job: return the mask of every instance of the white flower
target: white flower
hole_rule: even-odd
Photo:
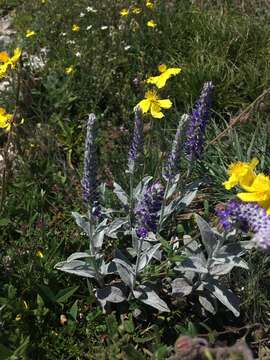
[[[67,44],[75,44],[75,41],[73,40],[67,40]]]
[[[63,32],[60,34],[65,37],[67,35],[65,34],[67,33]]]
[[[108,26],[103,26],[102,25],[101,30],[107,30],[108,28]]]
[[[76,52],[75,56],[77,57],[81,57],[81,53],[80,52]]]
[[[88,12],[96,13],[97,11],[97,10],[90,6],[89,5],[86,9],[87,13]]]
[[[82,11],[80,14],[80,17],[84,17],[85,15]]]
[[[131,47],[132,46],[128,45],[124,47],[124,50],[128,51]]]
[[[87,26],[86,30],[89,30],[87,31],[91,30],[92,26],[93,25],[88,25],[90,26]]]

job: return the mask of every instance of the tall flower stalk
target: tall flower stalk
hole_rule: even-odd
[[[200,96],[198,100],[197,100],[188,120],[186,134],[186,139],[185,148],[186,156],[190,163],[202,157],[205,139],[205,131],[209,120],[211,101],[212,103],[212,94],[214,86],[211,81],[208,82],[204,83],[202,91]]]
[[[137,163],[141,152],[142,152],[143,148],[144,139],[143,135],[143,131],[142,112],[139,106],[136,106],[135,110],[134,127],[133,136],[128,156],[128,170],[129,176],[130,194],[129,198],[130,224],[132,228],[133,220],[134,205],[133,192],[134,176]]]
[[[87,125],[87,131],[85,141],[84,164],[83,174],[82,181],[82,198],[88,209],[88,227],[89,247],[90,255],[94,256],[91,259],[96,274],[96,278],[100,286],[103,286],[103,279],[99,273],[95,255],[96,253],[93,236],[94,226],[96,220],[100,215],[100,210],[99,197],[97,175],[97,164],[96,157],[95,136],[96,138],[95,129],[95,124],[96,118],[94,114],[90,114],[88,118]]]

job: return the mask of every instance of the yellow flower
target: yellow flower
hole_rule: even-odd
[[[151,0],[147,0],[146,3],[146,7],[150,9],[153,9],[154,8],[154,4]]]
[[[5,109],[0,107],[0,128],[2,128],[6,130],[6,131],[10,131],[11,127],[11,123],[14,115],[6,113],[6,111]]]
[[[147,26],[153,28],[155,28],[157,25],[154,20],[151,20],[147,22]]]
[[[134,7],[132,10],[132,13],[136,14],[140,14],[142,10],[142,9],[138,7]]]
[[[251,185],[244,185],[242,186],[245,191],[247,191],[247,193],[238,193],[237,196],[239,199],[245,202],[256,202],[262,207],[266,209],[268,214],[270,214],[270,178],[261,173],[257,175]]]
[[[165,64],[161,64],[158,68],[161,75],[152,77],[151,76],[148,80],[147,78],[147,83],[150,83],[155,85],[159,88],[161,88],[165,86],[167,81],[169,78],[178,74],[182,71],[181,70],[180,68],[168,68],[167,70],[167,66]]]
[[[36,32],[32,30],[28,29],[27,30],[25,36],[28,38],[36,35]]]
[[[128,16],[129,14],[129,10],[127,8],[123,8],[120,12],[120,15],[124,17],[124,16]]]
[[[242,162],[238,162],[234,163],[229,166],[228,173],[230,176],[228,180],[223,183],[224,187],[228,190],[238,185],[242,186],[242,187],[251,185],[256,175],[254,172],[255,167],[256,167],[259,162],[258,158],[253,158],[250,162],[246,163]]]
[[[78,24],[73,24],[72,27],[72,31],[74,32],[78,32],[80,30],[80,26],[76,25]]]
[[[65,73],[68,75],[72,74],[74,71],[74,66],[72,65],[70,66],[65,68]]]
[[[10,65],[13,69],[15,67],[21,55],[21,49],[17,48],[16,48],[12,57],[10,58],[7,52],[0,52],[0,62],[3,64],[0,64],[0,78],[5,76],[8,70],[8,69]]]
[[[21,55],[21,49],[17,48],[14,51],[14,55],[10,58],[9,63],[10,63],[12,68],[14,68],[19,59],[20,59]]]
[[[0,78],[4,77],[6,75],[8,68],[8,63],[4,63],[6,64],[1,64],[0,67]]]
[[[16,321],[20,321],[22,317],[20,316],[22,315],[18,314],[17,315],[15,319]]]
[[[171,108],[172,104],[172,102],[168,99],[160,100],[155,90],[150,90],[145,93],[145,99],[139,102],[138,105],[141,109],[143,113],[147,113],[150,110],[151,115],[155,118],[156,118],[160,119],[164,117],[164,115],[161,111],[162,108],[167,109]]]
[[[43,253],[39,250],[36,252],[36,256],[40,258],[43,258],[44,257]]]
[[[29,307],[26,301],[24,299],[23,301],[23,305],[26,311],[27,309],[28,311]]]

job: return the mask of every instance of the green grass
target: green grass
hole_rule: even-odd
[[[159,315],[148,316],[147,309],[142,307],[142,315],[137,317],[133,314],[138,304],[132,303],[129,308],[116,309],[107,317],[88,293],[85,281],[54,271],[54,265],[74,251],[83,249],[85,240],[79,233],[71,217],[71,211],[82,210],[80,182],[86,117],[89,112],[96,112],[99,124],[99,136],[100,178],[110,186],[116,178],[123,186],[127,186],[126,160],[130,134],[133,124],[133,108],[143,97],[146,86],[143,80],[157,72],[157,66],[161,63],[182,68],[182,73],[171,81],[161,96],[168,97],[175,103],[163,122],[156,124],[149,130],[146,122],[145,135],[149,150],[144,154],[151,174],[156,172],[172,138],[181,114],[189,110],[199,94],[204,81],[212,80],[215,86],[212,122],[208,129],[207,138],[208,142],[228,126],[229,119],[254,100],[270,85],[270,28],[265,19],[269,19],[269,8],[263,0],[254,10],[252,2],[246,2],[244,9],[236,1],[191,5],[189,1],[158,1],[154,11],[145,8],[142,14],[127,19],[119,17],[119,10],[127,3],[120,1],[100,1],[93,4],[98,13],[86,12],[89,1],[63,0],[31,1],[0,1],[0,8],[6,10],[16,6],[14,25],[17,30],[17,39],[14,45],[22,47],[24,52],[23,64],[22,95],[19,106],[20,113],[25,119],[25,123],[16,129],[14,140],[16,151],[13,172],[8,182],[8,195],[0,222],[1,237],[0,336],[0,353],[27,359],[165,359],[171,351],[174,342],[180,333],[205,333],[205,326],[220,329],[216,319],[201,318],[195,310],[192,314],[184,303],[167,316]],[[208,147],[204,159],[196,168],[196,174],[208,174],[211,179],[211,189],[206,189],[204,204],[197,204],[215,223],[214,206],[232,196],[221,185],[225,179],[227,165],[236,160],[247,160],[254,156],[261,158],[261,170],[267,172],[269,168],[269,141],[268,106],[266,100],[265,111],[253,111],[247,124],[240,124],[217,143]],[[242,300],[242,316],[239,323],[228,317],[228,325],[262,323],[268,330],[269,324],[268,258],[257,253],[249,257],[250,273],[236,273],[230,280]],[[47,51],[45,68],[37,69],[27,63],[30,55],[44,56],[43,48]],[[11,111],[14,105],[14,90],[1,93],[0,107],[4,105]],[[57,301],[57,292],[74,287],[79,288],[62,302]],[[152,18],[158,23],[157,29],[149,29],[145,23]],[[65,73],[65,68],[73,64],[76,72],[68,77]],[[81,27],[79,33],[73,33],[70,26],[77,22]],[[35,30],[37,35],[27,39],[25,33],[27,29]],[[61,326],[60,315],[65,315],[69,322]],[[6,134],[1,133],[1,144],[5,144]],[[42,259],[36,255],[39,250],[45,255]],[[139,80],[138,88],[134,87],[134,78]],[[221,312],[224,320],[229,315]]]

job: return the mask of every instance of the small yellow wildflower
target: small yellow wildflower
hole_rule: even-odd
[[[1,64],[0,67],[0,78],[4,77],[6,75],[8,68],[8,63],[4,63],[6,64]]]
[[[25,36],[28,38],[36,35],[36,32],[32,30],[28,29],[27,30]]]
[[[153,9],[154,8],[154,4],[151,0],[147,0],[146,3],[146,7],[150,9]]]
[[[237,197],[244,202],[255,202],[259,204],[259,205],[267,210],[267,214],[270,214],[270,178],[262,173],[257,175],[251,185],[242,185],[243,189],[248,192],[237,193]]]
[[[13,69],[15,67],[21,55],[21,49],[17,48],[16,48],[12,57],[10,58],[7,52],[0,52],[0,63],[3,63],[1,64],[0,65],[0,78],[5,76],[8,70],[8,69],[10,65]]]
[[[4,108],[0,108],[0,128],[2,128],[6,130],[6,131],[10,131],[11,127],[11,123],[14,115],[6,113],[6,110]]]
[[[223,183],[224,187],[228,190],[238,185],[242,186],[242,187],[246,186],[250,186],[254,180],[256,175],[254,171],[255,168],[259,162],[258,158],[254,158],[249,162],[248,163],[242,162],[238,162],[234,163],[229,166],[228,173],[230,176],[228,180]]]
[[[120,12],[120,14],[122,17],[130,15],[129,14],[129,10],[127,8],[123,8]]]
[[[153,20],[151,20],[147,22],[147,26],[153,28],[155,28],[157,25],[155,21]]]
[[[161,64],[158,68],[161,75],[148,78],[146,83],[150,83],[155,85],[159,88],[161,88],[165,86],[167,81],[169,78],[178,74],[181,72],[181,68],[168,68],[167,70],[167,66],[165,64]]]
[[[72,65],[70,66],[65,68],[65,73],[68,75],[72,74],[74,71],[74,66]]]
[[[36,252],[36,256],[40,258],[43,258],[44,257],[43,253],[39,250]]]
[[[72,27],[72,31],[74,32],[78,32],[80,30],[80,26],[76,24],[73,24]]]
[[[15,319],[16,321],[20,321],[22,317],[20,316],[22,315],[18,314],[17,315]]]
[[[167,109],[171,108],[172,104],[172,102],[168,99],[160,100],[155,90],[150,90],[145,93],[145,99],[139,102],[137,106],[139,106],[141,109],[143,113],[147,113],[150,110],[151,115],[155,118],[156,118],[160,119],[164,117],[164,115],[161,111],[162,108]]]
[[[139,7],[135,7],[132,9],[132,13],[135,14],[140,14],[142,11],[143,10]]]

